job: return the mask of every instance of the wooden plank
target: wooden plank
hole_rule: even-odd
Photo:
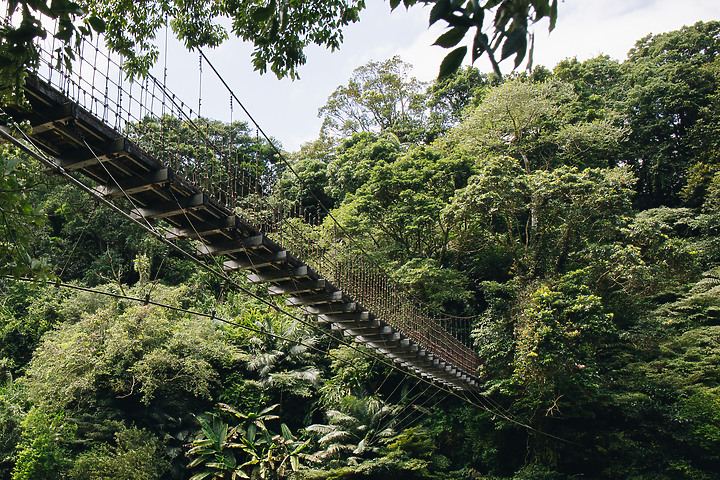
[[[65,124],[69,120],[73,118],[73,104],[69,102],[60,105],[43,108],[42,109],[34,108],[32,112],[34,118],[41,119],[41,123],[34,123],[33,118],[29,118],[32,129],[31,136],[55,129],[60,125],[57,124]]]
[[[348,297],[342,291],[339,290],[320,294],[314,294],[290,297],[286,301],[286,305],[292,307],[320,305],[328,303],[347,301]]]
[[[376,346],[371,344],[368,344],[379,353],[391,357],[395,358],[399,358],[407,362],[412,362],[416,358],[416,354],[412,352],[399,347],[391,346],[380,345]]]
[[[388,325],[386,325],[381,329],[381,333],[387,335],[397,333],[392,326]]]
[[[290,283],[283,285],[272,286],[268,287],[268,292],[270,296],[285,295],[292,295],[300,293],[322,290],[326,288],[327,284],[326,280],[322,279],[317,280],[308,280]]]
[[[228,260],[223,263],[223,269],[226,271],[233,271],[254,269],[281,264],[288,262],[291,258],[287,251],[281,249],[281,251],[270,253],[260,253],[258,254],[247,252],[247,258],[240,260]]]
[[[114,198],[150,190],[166,185],[172,180],[172,173],[168,168],[163,168],[145,176],[126,179],[122,179],[107,185],[103,185],[93,188],[98,194],[106,198]]]
[[[363,329],[377,329],[381,324],[380,320],[374,319],[356,322],[331,323],[331,329],[338,330],[344,330],[348,328]],[[318,322],[321,323],[326,323],[324,322]]]
[[[335,330],[337,331],[341,330],[351,332],[350,335],[376,334],[381,327],[380,322],[376,322],[362,321],[364,322],[346,323],[331,323],[331,330]]]
[[[82,169],[89,166],[96,165],[100,163],[117,159],[124,150],[126,138],[120,138],[108,142],[104,145],[91,150],[86,147],[81,148],[74,151],[65,153],[62,158],[58,159],[59,165],[64,169],[68,171],[74,171]]]
[[[344,330],[348,335],[355,336],[359,338],[368,343],[377,344],[388,344],[394,347],[399,346],[397,342],[400,338],[400,335],[396,333],[392,334],[385,334],[378,332],[374,333],[370,332],[365,333],[351,328]]]
[[[286,281],[298,278],[307,278],[315,273],[306,266],[301,266],[296,268],[288,270],[276,272],[260,273],[251,274],[247,276],[247,282],[252,285],[257,284]]]
[[[301,308],[304,313],[311,315],[329,314],[350,313],[358,310],[358,302],[351,302],[349,303],[330,303],[325,305],[315,306],[305,306]]]
[[[196,222],[189,226],[178,228],[171,228],[166,231],[166,238],[171,240],[190,238],[200,238],[222,232],[234,229],[236,225],[237,216],[232,215],[213,222]]]
[[[93,137],[112,139],[117,137],[117,132],[111,127],[105,124],[100,120],[77,104],[43,80],[35,76],[29,76],[26,80],[24,88],[41,101],[51,107],[71,103],[72,114],[73,118],[87,124],[91,124],[94,130]]]
[[[347,335],[353,337],[356,342],[365,344],[367,348],[375,349],[382,348],[392,350],[398,348],[397,345],[391,342],[387,342],[381,339],[376,338],[365,335]],[[398,350],[398,352],[405,352],[402,350]]]
[[[129,213],[135,218],[144,218],[151,219],[164,218],[194,211],[202,208],[208,204],[208,197],[203,193],[198,193],[188,197],[184,197],[177,200],[164,202],[148,207],[134,209]]]
[[[338,314],[322,314],[318,315],[318,322],[323,323],[349,323],[356,322],[367,321],[371,319],[371,315],[368,311],[359,312]]]
[[[241,240],[237,240],[216,244],[210,244],[198,246],[196,250],[197,255],[201,257],[212,255],[217,255],[228,254],[236,252],[243,252],[269,246],[270,244],[269,239],[263,235],[255,235]]]

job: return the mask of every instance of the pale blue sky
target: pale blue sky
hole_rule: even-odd
[[[415,75],[426,82],[434,78],[445,52],[441,47],[430,46],[443,29],[440,21],[430,32],[427,28],[428,7],[416,6],[407,11],[401,7],[391,13],[387,1],[369,0],[360,22],[345,29],[345,41],[340,50],[333,53],[314,47],[307,50],[308,62],[300,71],[300,81],[278,80],[271,74],[260,75],[252,70],[250,46],[238,41],[227,42],[219,48],[205,52],[266,133],[278,139],[287,151],[297,150],[301,144],[317,137],[321,122],[316,112],[338,85],[346,83],[355,68],[373,60],[384,60],[396,54],[415,66]],[[558,26],[548,35],[546,22],[535,26],[536,38],[535,64],[551,67],[564,58],[576,56],[582,60],[603,53],[621,61],[637,39],[651,33],[660,33],[692,24],[699,20],[720,20],[720,0],[560,0]],[[199,78],[197,54],[187,54],[180,45],[171,44],[169,48],[168,68],[169,86],[190,104],[197,104]],[[203,115],[228,121],[230,98],[213,83],[206,67],[203,77]],[[490,71],[488,62],[482,57],[475,65],[483,71]],[[508,61],[500,66],[508,72],[513,65]],[[241,119],[236,108],[235,119]]]

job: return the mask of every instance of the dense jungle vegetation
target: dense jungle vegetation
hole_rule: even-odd
[[[399,57],[358,67],[350,81],[336,90],[320,112],[325,121],[319,138],[288,157],[303,181],[285,172],[277,177],[284,190],[323,216],[320,200],[345,227],[339,232],[328,219],[316,227],[340,242],[349,234],[416,296],[439,311],[473,318],[472,339],[481,361],[481,387],[471,403],[421,383],[240,293],[225,291],[220,281],[60,180],[42,175],[41,168],[6,145],[0,147],[0,274],[0,477],[14,480],[280,478],[308,479],[717,479],[720,472],[720,21],[701,24],[641,39],[622,62],[602,55],[585,61],[571,60],[499,81],[470,67],[428,85],[415,80]],[[247,151],[267,152],[267,145],[236,124]],[[49,281],[34,283],[14,279],[29,273]],[[176,310],[128,298],[149,298]],[[84,289],[64,288],[55,279]]]

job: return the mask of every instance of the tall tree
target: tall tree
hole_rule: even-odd
[[[712,147],[714,140],[706,128],[718,122],[712,117],[713,111],[706,108],[717,94],[720,79],[710,67],[720,54],[720,22],[697,22],[690,27],[641,39],[630,52],[628,60],[622,66],[628,87],[625,107],[631,134],[626,162],[632,166],[638,177],[638,196],[636,200],[641,206],[677,205],[689,168],[699,160],[706,160],[705,145]]]
[[[353,74],[346,86],[340,86],[333,92],[324,106],[319,109],[319,116],[323,117],[323,132],[346,136],[361,132],[392,132],[402,139],[412,138],[414,131],[422,126],[426,113],[425,97],[423,93],[425,85],[410,75],[412,66],[402,61],[397,55],[383,62],[372,61],[354,70]]]
[[[469,66],[459,70],[454,74],[435,81],[429,86],[426,93],[428,106],[431,112],[430,119],[434,128],[438,130],[438,134],[460,123],[465,110],[470,106],[477,106],[487,87],[491,85],[492,81],[490,76],[479,72],[476,68]]]

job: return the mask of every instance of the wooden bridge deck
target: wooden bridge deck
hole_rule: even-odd
[[[345,335],[425,377],[459,390],[472,389],[476,384],[475,371],[463,371],[436,352],[432,353],[392,326],[392,319],[379,319],[349,295],[314,271],[250,224],[182,177],[50,86],[34,77],[27,80],[26,92],[31,108],[25,109],[16,108],[10,112],[16,121],[27,121],[32,126],[31,141],[54,160],[59,169],[79,173],[95,182],[95,193],[106,198],[126,198],[134,207],[130,213],[137,218],[161,219],[171,226],[167,234],[170,240],[192,238],[201,241],[196,253],[202,257],[222,255],[226,271],[248,270],[247,281],[252,284],[268,284],[269,295],[288,295],[287,305],[298,308]]]

